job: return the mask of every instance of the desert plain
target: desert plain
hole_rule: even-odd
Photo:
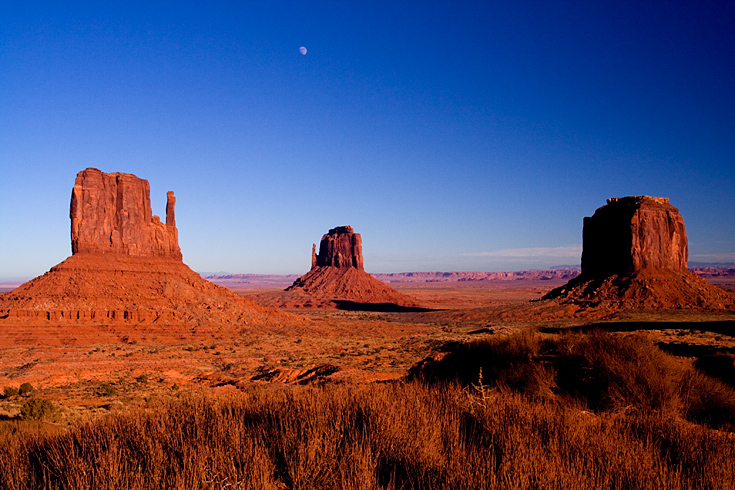
[[[444,346],[527,330],[559,329],[598,324],[612,331],[624,330],[626,335],[638,334],[668,351],[677,353],[681,362],[691,363],[703,355],[721,354],[735,357],[735,319],[731,312],[688,310],[651,311],[641,310],[619,312],[601,319],[567,318],[550,320],[503,320],[503,311],[524,306],[567,281],[560,279],[524,279],[461,281],[455,279],[441,282],[395,282],[390,284],[397,290],[415,298],[430,311],[416,312],[355,311],[332,309],[287,309],[303,318],[301,325],[263,327],[256,329],[202,329],[177,332],[175,327],[133,326],[125,324],[79,325],[72,329],[56,326],[50,320],[24,326],[21,333],[6,328],[0,334],[0,386],[18,387],[26,381],[35,387],[34,395],[49,399],[59,407],[56,423],[68,423],[147,403],[154,397],[176,397],[187,391],[234,392],[271,384],[365,383],[401,379],[421,360],[441,353]],[[262,298],[283,291],[290,277],[268,276],[257,281],[271,283],[265,286],[226,278],[212,278],[247,298]],[[5,420],[17,417],[24,398],[0,399],[0,412]],[[723,273],[709,280],[726,290],[735,292],[735,273]],[[107,393],[102,387],[113,386],[115,394]]]

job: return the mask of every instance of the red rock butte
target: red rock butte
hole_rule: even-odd
[[[312,269],[316,267],[329,267],[346,268],[353,267],[358,270],[364,271],[362,252],[362,240],[360,234],[354,233],[352,226],[341,226],[329,230],[329,232],[323,236],[320,242],[319,254],[315,254],[315,244],[312,249]]]
[[[71,197],[70,215],[71,221],[71,239],[72,253],[119,254],[142,257],[158,257],[182,260],[182,256],[178,242],[178,234],[175,223],[175,199],[173,191],[167,192],[166,223],[162,223],[158,216],[152,215],[150,196],[150,187],[148,181],[126,173],[104,173],[95,168],[89,168],[77,174]]]
[[[660,308],[693,308],[724,309],[733,307],[733,296],[687,270],[688,244],[683,218],[666,197],[630,196],[608,199],[606,205],[597,209],[593,216],[584,218],[583,232],[582,270],[580,275],[565,285],[548,293],[543,299],[552,299],[562,303],[573,303],[585,306],[600,306],[621,309]]]
[[[392,305],[397,307],[412,308],[420,308],[416,300],[391,288],[364,271],[362,251],[362,240],[360,234],[354,232],[352,226],[341,226],[329,230],[321,239],[318,255],[314,244],[312,248],[312,268],[308,273],[297,280],[285,291],[293,293],[282,296],[277,304],[287,307],[307,307],[311,306],[332,307],[347,303],[360,305],[373,304]]]
[[[205,280],[183,263],[174,216],[175,199],[172,191],[167,195],[166,224],[151,212],[149,183],[131,174],[119,173],[104,173],[91,167],[77,174],[70,205],[72,256],[40,276],[5,294],[0,296],[0,321],[4,324],[26,324],[49,326],[66,324],[117,325],[175,325],[188,326],[185,330],[167,328],[170,335],[184,339],[192,327],[233,328],[256,325],[281,325],[303,320],[289,314],[258,305],[225,288]],[[25,330],[23,334],[30,339],[35,337]]]
[[[582,275],[593,278],[603,278],[616,274],[626,274],[638,272],[645,269],[665,269],[679,271],[687,271],[688,250],[687,237],[683,219],[676,208],[670,204],[668,198],[644,196],[627,197],[607,199],[607,205],[597,209],[593,216],[584,218],[583,232]]]

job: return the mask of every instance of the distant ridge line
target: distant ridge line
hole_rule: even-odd
[[[565,269],[557,268],[504,272],[476,271],[426,271],[391,273],[372,273],[371,276],[385,283],[415,283],[512,281],[537,280],[569,280],[579,275],[581,269],[571,267]],[[255,287],[285,287],[291,285],[300,275],[296,274],[282,275],[254,274],[224,274],[202,274],[203,278],[220,285],[226,286]],[[689,270],[703,277],[724,277],[735,276],[735,268],[690,267]]]

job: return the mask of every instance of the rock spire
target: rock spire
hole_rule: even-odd
[[[227,289],[208,282],[183,263],[175,223],[175,198],[173,192],[167,193],[166,224],[151,213],[148,181],[126,173],[105,173],[91,167],[77,174],[72,193],[70,210],[72,250],[73,255],[40,276],[5,294],[0,296],[0,325],[27,326],[26,330],[16,330],[34,342],[44,337],[44,329],[34,334],[36,326],[70,324],[78,325],[76,329],[54,329],[59,332],[77,332],[80,325],[106,325],[123,323],[130,326],[119,334],[127,337],[137,325],[144,325],[144,330],[150,327],[166,325],[165,336],[188,339],[195,330],[210,332],[222,329],[232,334],[247,325],[283,325],[303,321],[283,312],[265,308]]]
[[[329,230],[321,239],[318,254],[316,252],[316,245],[312,245],[312,266],[310,271],[299,279],[274,301],[267,301],[285,307],[319,307],[370,308],[370,307],[390,309],[403,308],[419,308],[417,301],[410,297],[396,291],[364,271],[362,251],[362,240],[360,234],[354,232],[352,226],[340,226]]]

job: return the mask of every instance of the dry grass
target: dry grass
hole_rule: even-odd
[[[496,337],[470,343],[457,345],[440,361],[426,364],[414,370],[413,377],[430,381],[458,380],[464,387],[476,383],[482,375],[482,383],[490,387],[522,394],[535,399],[562,398],[596,412],[607,411],[635,411],[645,413],[657,413],[672,417],[682,417],[720,429],[735,430],[735,389],[719,380],[707,376],[693,367],[665,353],[646,339],[637,335],[617,335],[602,331],[594,331],[588,334],[574,333],[545,336],[529,331],[508,337]]]
[[[419,488],[454,489],[471,488],[536,489],[547,488],[583,489],[596,488],[727,488],[735,486],[735,444],[730,436],[659,414],[624,415],[620,413],[590,414],[572,405],[536,400],[510,393],[479,396],[450,384],[432,386],[418,383],[257,391],[231,398],[189,397],[132,413],[116,415],[57,434],[31,426],[4,433],[0,446],[0,487],[11,489],[40,488],[181,488],[326,489]]]

